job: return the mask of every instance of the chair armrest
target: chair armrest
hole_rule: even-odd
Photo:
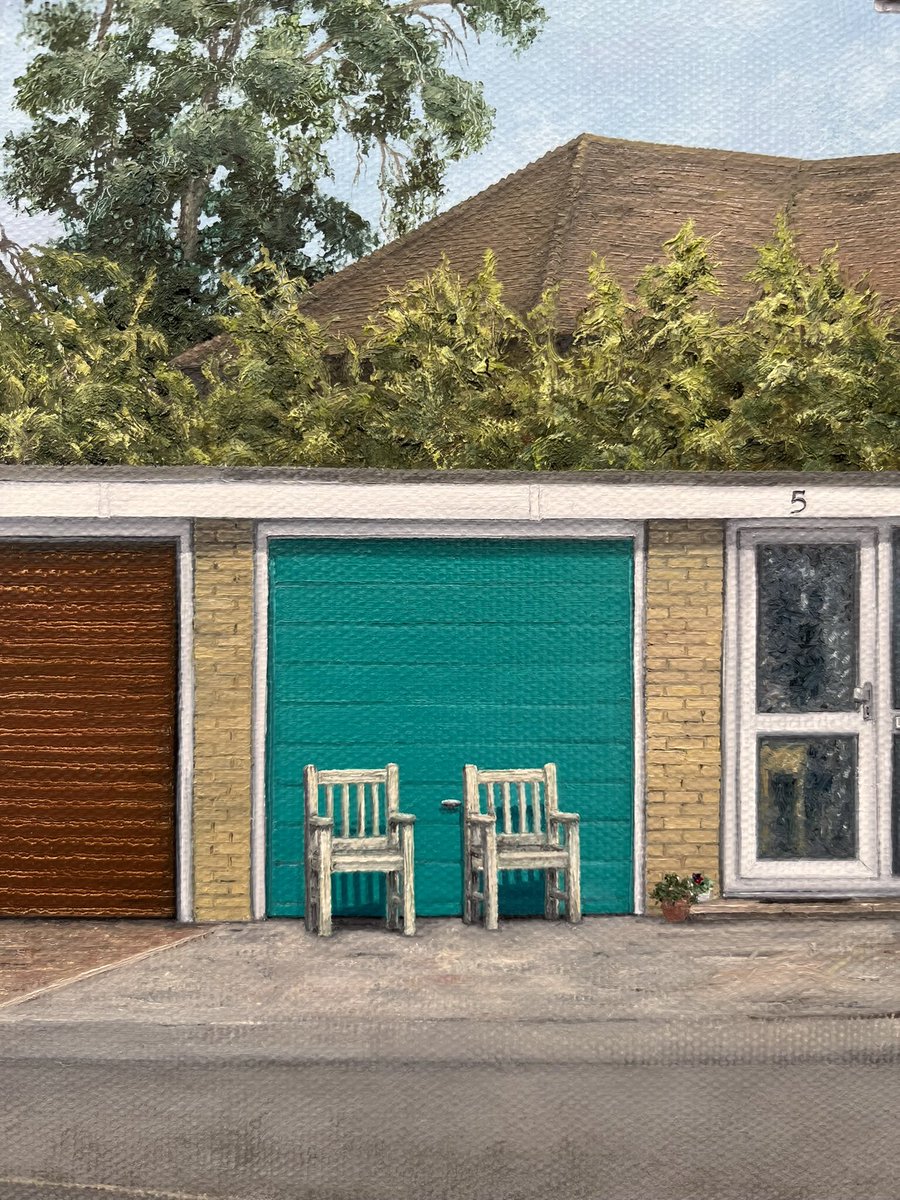
[[[332,828],[334,827],[334,819],[328,817],[315,815],[308,818],[308,823],[311,828],[318,830]]]
[[[580,819],[580,814],[561,812],[555,812],[550,819],[551,823],[557,823],[565,825],[574,825],[579,823]]]
[[[416,816],[411,814],[407,814],[396,812],[390,815],[388,819],[389,826],[402,825],[413,825],[416,820]]]
[[[476,814],[465,814],[465,822],[486,827],[496,824],[496,818],[489,814],[474,813]]]

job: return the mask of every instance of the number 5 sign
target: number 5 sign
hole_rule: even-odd
[[[807,506],[807,502],[805,496],[805,489],[794,489],[791,495],[791,513],[795,515],[803,512]]]

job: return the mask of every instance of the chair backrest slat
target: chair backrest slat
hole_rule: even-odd
[[[503,827],[505,835],[512,833],[512,818],[510,796],[510,784],[508,780],[504,780],[501,784],[503,816]],[[492,789],[494,785],[490,785]]]
[[[381,831],[380,817],[379,784],[376,782],[372,782],[369,786],[371,794],[372,820],[372,835],[378,835]]]
[[[304,769],[304,784],[307,818],[321,813],[320,790],[324,793],[324,815],[335,821],[335,833],[337,837],[369,840],[389,836],[389,816],[399,810],[399,780],[397,764],[389,764],[386,768],[378,770],[318,770],[311,764]],[[355,786],[355,814],[352,810],[351,790]],[[384,787],[384,806],[382,811],[380,787]],[[335,812],[336,802],[340,813]],[[339,789],[339,797],[334,796]]]
[[[528,807],[526,797],[526,785],[524,781],[517,781],[516,786],[517,790],[519,817],[519,832],[524,833],[528,831],[527,820],[528,822]]]
[[[546,771],[542,768],[530,768],[532,769],[488,770],[476,770],[479,783],[500,782],[506,780],[511,782],[520,780],[525,781],[544,780]]]
[[[549,763],[540,769],[480,770],[468,763],[464,770],[464,801],[466,813],[476,814],[481,812],[481,787],[484,789],[486,814],[495,817],[500,825],[500,833],[510,837],[525,837],[542,836],[549,828],[549,818],[557,810],[556,769],[555,764]],[[516,804],[518,808],[518,821],[514,820],[511,786],[516,785]],[[495,787],[499,783],[501,797],[499,811],[495,801]],[[528,785],[531,789],[529,806]]]
[[[546,812],[549,817],[558,811],[557,771],[555,763],[548,763],[545,768],[546,775],[545,792],[546,790],[545,803]]]

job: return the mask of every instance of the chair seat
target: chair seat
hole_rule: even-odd
[[[333,857],[332,868],[333,873],[348,872],[389,872],[402,870],[403,864],[403,857],[395,852],[385,851],[380,853],[368,852],[361,854],[350,854]]]
[[[568,850],[564,847],[557,847],[543,843],[528,845],[516,845],[511,839],[506,846],[502,846],[503,839],[498,838],[497,866],[499,870],[526,869],[538,869],[544,867],[564,867],[568,861]],[[471,858],[479,863],[484,855],[481,846],[473,845],[470,851]]]
[[[563,849],[557,842],[551,841],[543,834],[498,834],[496,841],[499,852],[530,848],[552,851]]]

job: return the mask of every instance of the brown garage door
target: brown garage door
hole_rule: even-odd
[[[175,767],[177,647],[175,550],[173,545],[19,544],[0,542],[0,915],[172,917],[175,909]]]

